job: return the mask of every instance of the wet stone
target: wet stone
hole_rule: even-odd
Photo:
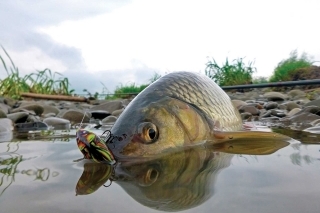
[[[271,110],[271,115],[278,117],[280,117],[281,118],[286,116],[286,113],[282,112],[284,111],[278,110]]]
[[[7,118],[7,113],[5,113],[1,108],[0,110],[0,118]]]
[[[312,126],[318,126],[320,123],[320,119],[317,119],[313,121],[310,123]]]
[[[37,104],[29,104],[24,105],[12,110],[11,112],[19,112],[27,110],[29,111],[33,111],[35,114],[40,116],[44,111],[44,109],[41,105]]]
[[[42,121],[45,123],[49,126],[51,126],[55,129],[53,130],[61,130],[70,129],[71,124],[69,120],[61,118],[53,117],[48,117],[50,118],[46,118]]]
[[[304,105],[306,106],[316,106],[320,107],[320,99],[316,99],[318,100],[314,100],[309,102]]]
[[[287,93],[288,96],[291,100],[295,100],[299,98],[303,98],[306,97],[306,93],[304,91],[300,90],[292,90]]]
[[[120,110],[116,110],[112,112],[112,115],[117,117],[121,116],[119,115],[125,110],[123,109],[118,109]]]
[[[272,109],[276,109],[278,107],[278,103],[274,102],[267,102],[269,103],[265,104],[264,108],[268,110]]]
[[[52,112],[51,113],[43,114],[43,118],[56,117],[56,114]]]
[[[81,121],[86,122],[86,123],[90,121],[91,114],[87,112],[86,113],[85,117],[83,112],[76,110],[71,109],[64,112],[64,114],[60,117],[68,120],[72,123],[71,124],[81,123]]]
[[[26,122],[29,115],[29,113],[25,112],[15,112],[17,113],[12,113],[7,115],[7,117],[13,121],[15,123],[22,123]]]
[[[249,103],[245,106],[252,106],[258,109],[263,109],[263,105],[261,105],[257,103]]]
[[[239,112],[242,113],[247,112],[253,115],[259,115],[260,113],[260,112],[256,107],[252,106],[243,106],[239,108]]]
[[[295,108],[291,110],[287,113],[287,117],[288,115],[289,117],[301,111],[301,109],[299,108]]]
[[[3,103],[0,103],[0,109],[6,114],[8,114],[10,109],[11,108],[7,105]]]
[[[51,105],[42,105],[42,106],[44,110],[42,114],[54,113],[55,115],[59,114],[60,110],[56,107]]]
[[[302,99],[300,99],[295,101],[296,103],[301,105],[305,105],[310,102],[310,100],[306,98]]]
[[[107,124],[114,123],[117,119],[117,117],[110,115],[112,116],[109,116],[105,118],[100,122],[103,124]]]
[[[262,118],[270,117],[271,115],[271,111],[267,111],[260,116]]]
[[[300,108],[302,107],[293,101],[290,101],[286,103],[285,102],[286,108],[289,112],[290,111],[295,108]]]
[[[38,121],[34,122],[26,123],[19,123],[15,124],[15,129],[19,132],[26,132],[40,130],[46,130],[48,129],[48,125],[42,122]]]
[[[110,101],[103,104],[97,105],[92,107],[91,110],[91,111],[100,110],[104,110],[110,112],[112,112],[116,110],[124,108],[123,107],[123,105],[121,101],[120,100],[116,100],[114,101]]]
[[[0,132],[11,131],[13,130],[13,123],[11,119],[5,118],[0,118]]]
[[[268,92],[264,94],[264,97],[268,99],[268,101],[282,101],[286,99],[286,96],[283,94],[279,92]]]

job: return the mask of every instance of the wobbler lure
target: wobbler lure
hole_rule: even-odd
[[[84,159],[90,159],[96,162],[101,163],[107,163],[111,165],[115,164],[117,162],[116,161],[112,153],[106,145],[104,140],[94,133],[90,131],[83,129],[78,129],[76,133],[76,139],[79,150],[81,151],[84,156]]]

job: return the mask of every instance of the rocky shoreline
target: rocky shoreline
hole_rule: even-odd
[[[63,101],[45,100],[16,101],[9,98],[0,98],[0,132],[13,131],[21,132],[49,127],[54,130],[64,130],[69,129],[82,122],[96,124],[102,126],[111,126],[129,103],[130,99],[109,100],[94,100],[87,103]],[[256,89],[242,93],[238,92],[227,92],[235,106],[241,114],[243,121],[259,121],[262,125],[283,127],[310,132],[319,132],[320,124],[320,90],[306,91],[298,89],[289,90],[285,92],[271,92],[267,89]]]

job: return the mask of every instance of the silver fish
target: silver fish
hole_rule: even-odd
[[[252,139],[285,140],[289,138],[279,134],[266,132],[251,132],[241,131],[243,126],[241,118],[238,111],[233,105],[228,95],[212,80],[205,76],[190,72],[174,72],[164,76],[149,86],[134,98],[117,120],[111,130],[113,135],[112,140],[113,145],[109,144],[109,147],[117,158],[136,157],[145,157],[157,155],[183,147],[210,142],[213,143],[221,143],[230,140],[248,137]]]

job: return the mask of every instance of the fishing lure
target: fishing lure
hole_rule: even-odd
[[[112,153],[106,145],[104,140],[94,133],[90,131],[83,129],[79,128],[76,133],[76,137],[77,145],[79,149],[82,153],[84,155],[84,159],[90,159],[96,162],[101,163],[107,163],[111,165],[115,164],[117,162],[116,161]]]

